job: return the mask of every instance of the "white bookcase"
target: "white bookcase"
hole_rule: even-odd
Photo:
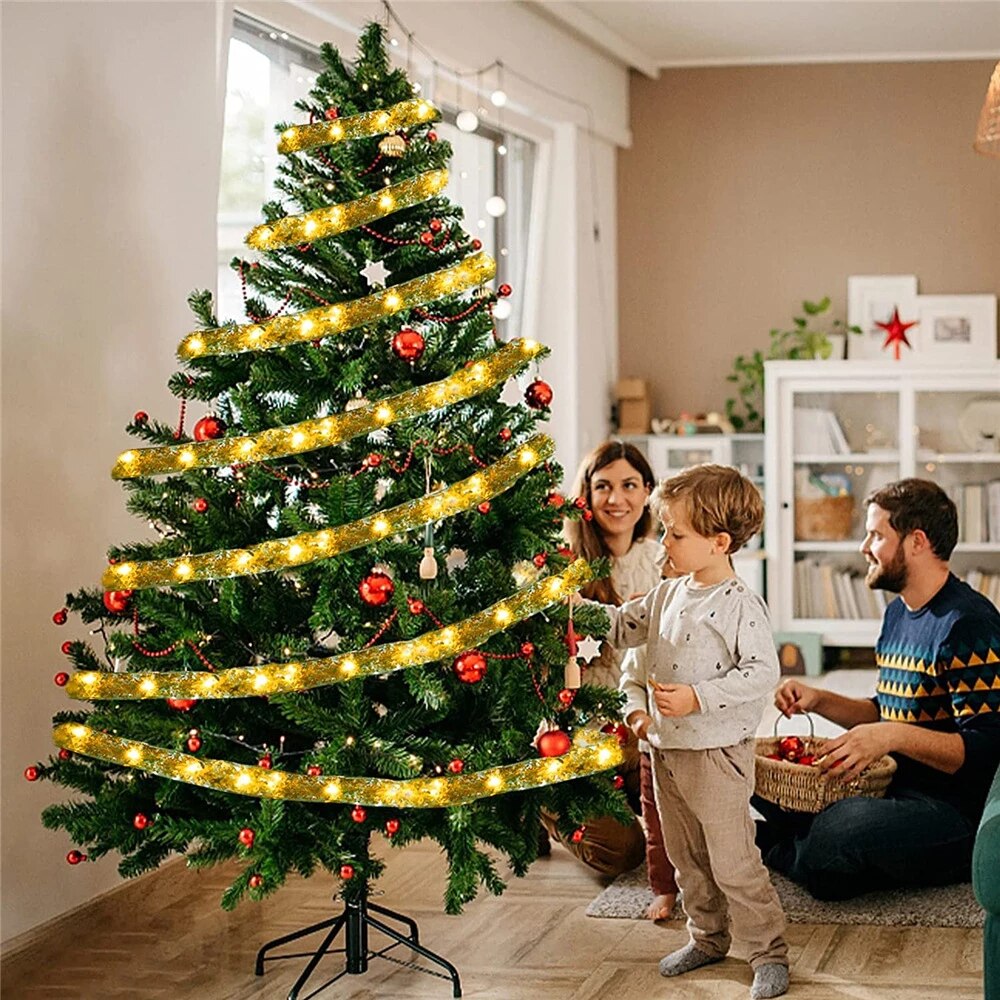
[[[714,433],[690,435],[661,434],[622,436],[621,440],[634,444],[644,453],[649,461],[657,480],[663,479],[692,465],[708,462],[737,467],[763,490],[764,478],[764,434],[728,434]],[[734,559],[735,569],[757,593],[764,594],[766,554],[758,534]]]
[[[932,368],[909,367],[890,361],[777,361],[765,363],[765,483],[768,599],[775,631],[817,633],[825,646],[871,646],[876,641],[885,595],[864,586],[865,561],[859,550],[864,533],[863,497],[871,490],[899,478],[916,476],[937,481],[958,504],[961,539],[951,559],[952,569],[996,601],[1000,598],[1000,384],[1000,362]],[[809,499],[821,486],[832,492],[845,485],[850,499],[822,496]]]

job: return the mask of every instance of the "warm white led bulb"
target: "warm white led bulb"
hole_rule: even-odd
[[[507,206],[505,200],[497,194],[487,199],[485,206],[486,213],[495,218],[503,217],[507,210]]]
[[[469,133],[473,132],[478,128],[479,120],[477,116],[474,112],[465,110],[459,113],[456,118],[456,124],[460,131]]]

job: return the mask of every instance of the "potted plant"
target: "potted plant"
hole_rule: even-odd
[[[764,366],[765,360],[843,358],[847,334],[861,334],[861,328],[827,316],[832,302],[828,296],[817,302],[803,301],[802,306],[803,315],[793,317],[793,329],[771,329],[767,351],[756,349],[749,355],[739,355],[734,359],[732,372],[726,380],[736,384],[736,397],[727,399],[725,406],[726,415],[737,432],[763,431],[764,425],[763,410]]]

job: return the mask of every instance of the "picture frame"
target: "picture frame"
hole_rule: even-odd
[[[822,674],[823,655],[822,634],[807,632],[775,632],[773,636],[778,654],[782,677],[791,676],[805,676],[816,677]]]
[[[892,352],[883,349],[886,333],[875,324],[891,319],[894,309],[898,308],[903,323],[917,318],[916,309],[918,284],[916,275],[872,275],[868,276],[849,276],[848,281],[848,325],[861,327],[862,334],[849,334],[847,338],[848,358],[852,360],[867,360],[892,359]],[[914,327],[906,334],[915,350],[903,352],[902,360],[912,361],[918,350],[914,341],[920,327]]]
[[[940,364],[944,362],[966,362],[991,361],[997,359],[997,296],[990,294],[967,295],[922,295],[917,297],[916,305],[919,322],[919,349],[915,349],[916,360],[921,364]]]

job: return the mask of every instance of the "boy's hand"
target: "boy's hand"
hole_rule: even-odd
[[[693,687],[689,685],[666,685],[653,681],[652,685],[654,702],[661,715],[672,717],[680,717],[695,713],[699,710],[699,704]]]
[[[627,720],[627,724],[639,740],[646,740],[649,727],[653,720],[645,711],[638,710],[631,713]]]

